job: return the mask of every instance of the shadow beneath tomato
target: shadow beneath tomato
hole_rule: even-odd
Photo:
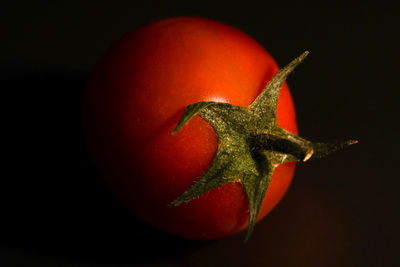
[[[208,243],[183,240],[158,231],[139,221],[128,212],[113,195],[94,166],[86,149],[82,132],[80,117],[80,101],[87,77],[87,73],[62,70],[44,70],[2,74],[0,80],[5,108],[6,124],[2,127],[6,133],[6,147],[3,151],[7,158],[4,166],[3,177],[5,181],[2,206],[2,228],[1,246],[19,251],[18,253],[32,253],[46,257],[56,258],[62,261],[81,260],[95,262],[138,262],[152,260],[165,260],[173,259],[188,250],[204,245]]]
[[[326,266],[357,266],[356,261],[363,255],[359,248],[361,243],[357,243],[358,228],[352,221],[351,209],[334,199],[335,194],[323,188],[309,184],[303,180],[308,178],[299,172],[291,188],[278,206],[263,220],[256,225],[253,235],[247,243],[243,244],[243,235],[236,235],[210,245],[201,250],[188,251],[187,262],[189,266],[305,266],[309,267]]]

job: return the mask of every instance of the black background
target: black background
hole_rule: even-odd
[[[399,230],[398,169],[398,100],[400,96],[398,82],[399,43],[397,39],[400,24],[394,7],[368,2],[340,7],[285,3],[279,6],[271,2],[228,1],[190,2],[78,1],[16,1],[1,8],[0,81],[2,109],[2,153],[6,159],[2,161],[0,231],[0,266],[103,266],[107,265],[180,266],[398,266]],[[247,244],[243,243],[244,233],[217,241],[200,242],[183,240],[155,230],[138,221],[123,208],[110,192],[91,162],[84,145],[79,119],[80,97],[90,70],[108,46],[126,32],[140,25],[154,20],[179,15],[203,16],[238,27],[258,40],[282,66],[306,49],[311,51],[310,56],[288,80],[296,106],[301,135],[312,140],[331,141],[355,138],[361,140],[358,145],[321,160],[298,165],[292,186],[277,208],[256,226],[254,235]]]

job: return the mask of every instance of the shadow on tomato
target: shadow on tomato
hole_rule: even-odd
[[[0,242],[6,247],[52,257],[64,260],[86,260],[119,262],[123,261],[134,262],[162,257],[175,257],[186,250],[207,244],[183,240],[158,231],[139,221],[126,210],[113,195],[94,166],[86,149],[81,127],[80,114],[81,95],[87,79],[87,73],[58,69],[31,71],[2,74],[0,81],[4,99],[6,99],[7,117],[5,130],[7,135],[7,160],[5,165],[9,174],[7,181],[3,213],[3,229],[7,229]]]

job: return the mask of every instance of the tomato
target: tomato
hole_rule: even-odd
[[[215,188],[186,203],[172,208],[166,206],[191,186],[212,165],[219,143],[218,138],[212,126],[200,116],[196,116],[174,136],[170,134],[178,122],[186,106],[201,101],[225,102],[245,107],[252,103],[279,69],[277,64],[268,52],[256,41],[238,29],[209,19],[188,17],[179,17],[159,21],[143,26],[126,34],[109,49],[94,68],[85,90],[83,105],[83,117],[86,139],[93,159],[115,193],[133,214],[157,228],[185,238],[203,240],[225,237],[246,229],[248,225],[248,202],[240,182],[231,182]],[[276,167],[258,215],[258,220],[264,217],[276,206],[287,190],[291,182],[295,167],[294,161]],[[288,87],[285,82],[281,88],[277,109],[277,123],[283,128],[297,135],[295,110]]]

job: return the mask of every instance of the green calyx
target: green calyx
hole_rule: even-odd
[[[219,140],[218,150],[211,166],[192,186],[167,206],[173,207],[189,201],[214,188],[230,182],[240,182],[247,196],[249,208],[249,218],[246,242],[252,234],[257,217],[268,187],[275,167],[280,164],[292,161],[306,161],[311,158],[319,158],[358,142],[354,140],[347,141],[340,143],[317,143],[308,141],[281,128],[277,123],[276,112],[280,89],[287,76],[305,59],[309,52],[305,51],[275,75],[255,101],[248,107],[235,106],[227,103],[209,102],[200,102],[187,106],[176,127],[171,134],[175,134],[197,114],[210,123],[215,130]]]

